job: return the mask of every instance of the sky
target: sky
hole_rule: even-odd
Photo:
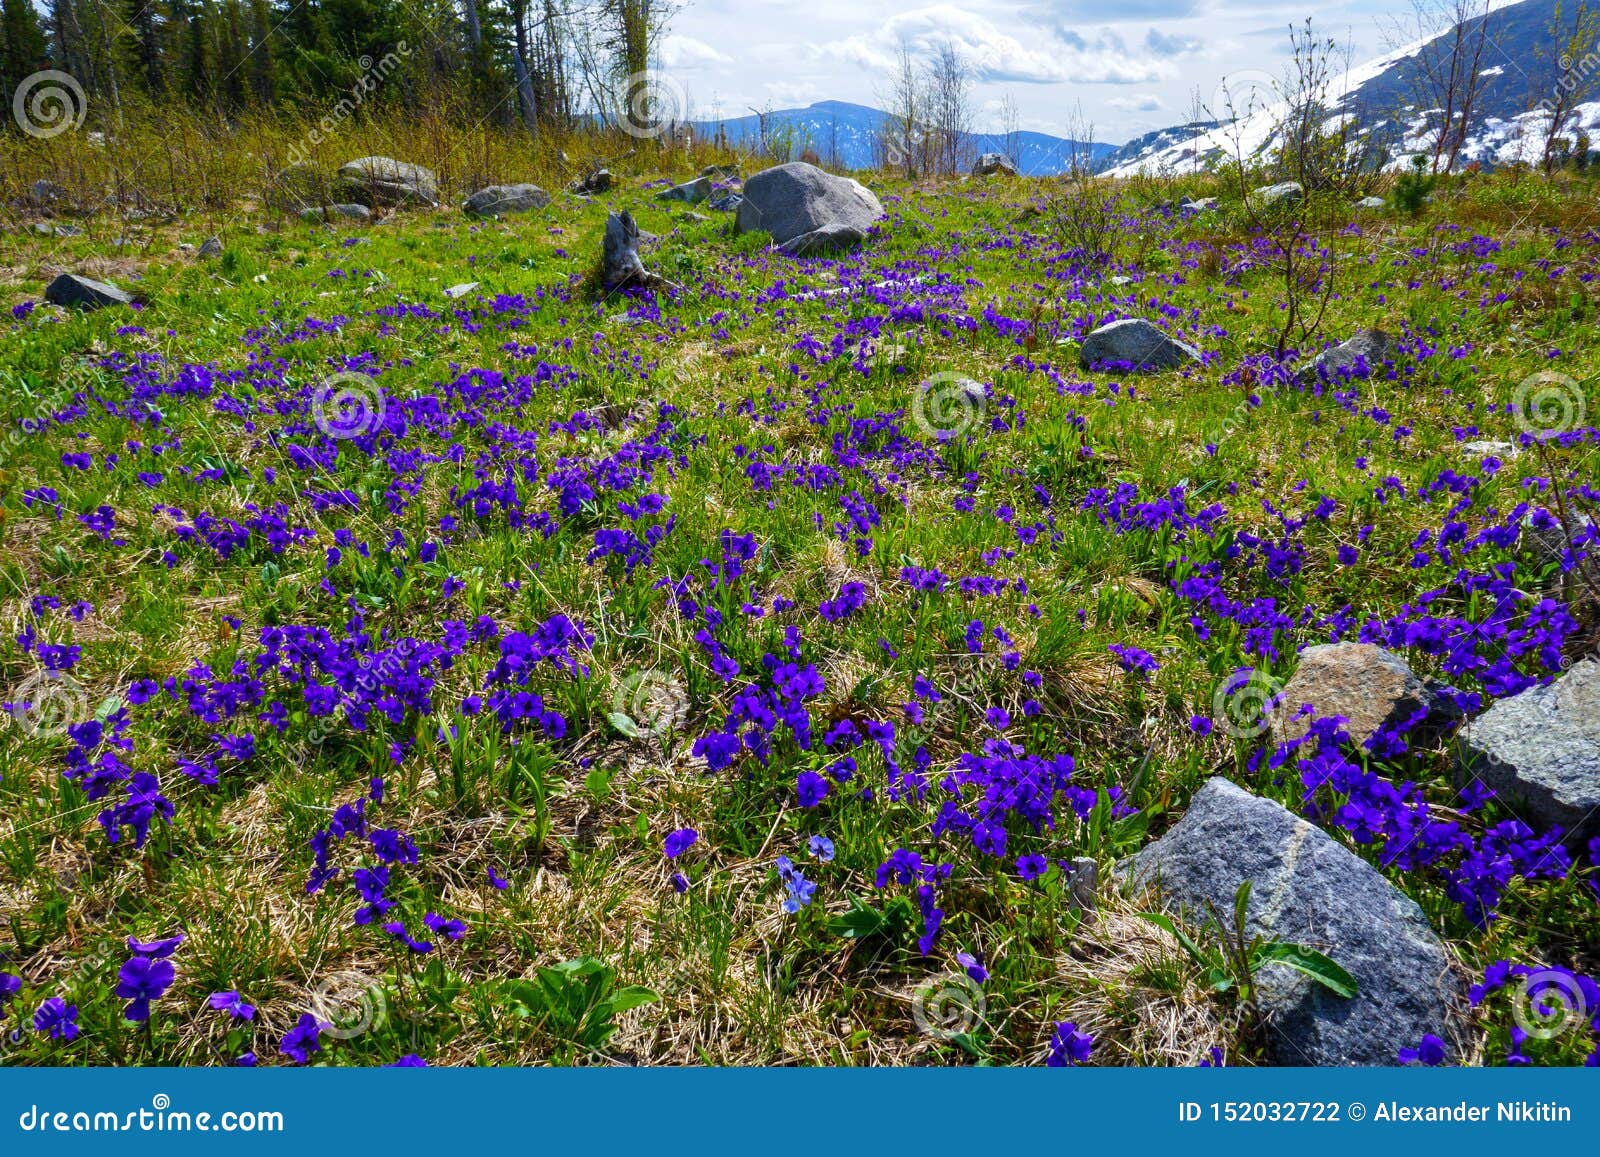
[[[694,119],[746,115],[753,108],[789,109],[828,99],[879,106],[901,43],[921,53],[948,39],[972,66],[976,128],[992,132],[1001,128],[1001,110],[1009,93],[1023,128],[1062,135],[1079,107],[1100,141],[1119,143],[1145,132],[1190,120],[1196,92],[1206,108],[1222,108],[1222,85],[1244,106],[1239,94],[1270,84],[1281,73],[1289,52],[1289,27],[1312,15],[1319,34],[1335,39],[1356,65],[1393,47],[1414,24],[1395,26],[1406,0],[1330,0],[1313,8],[1221,0],[968,0],[960,5],[899,0],[685,0],[660,45],[661,68],[689,96]]]

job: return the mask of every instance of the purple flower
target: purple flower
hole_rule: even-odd
[[[53,1040],[71,1041],[81,1034],[77,1023],[78,1009],[76,1004],[68,1004],[60,997],[49,997],[34,1012],[33,1023],[36,1031],[48,1033]]]
[[[405,1055],[382,1067],[391,1068],[427,1067],[427,1062],[415,1053]]]
[[[285,1034],[280,1043],[279,1052],[299,1065],[308,1064],[311,1054],[321,1051],[320,1034],[332,1026],[318,1020],[313,1014],[305,1013],[300,1018],[296,1025]]]
[[[1089,1059],[1094,1043],[1094,1036],[1079,1031],[1075,1022],[1056,1023],[1046,1064],[1051,1067],[1068,1067],[1083,1063]]]
[[[699,837],[698,832],[690,828],[682,828],[669,833],[665,838],[663,844],[664,855],[668,859],[675,859],[697,842]]]
[[[129,951],[141,956],[159,960],[170,957],[185,940],[185,934],[177,933],[170,937],[149,942],[140,942],[129,936],[126,941]]]
[[[507,890],[510,886],[510,882],[506,879],[498,874],[492,866],[487,869],[487,877],[492,886],[498,890]]]
[[[808,848],[811,855],[816,859],[824,863],[833,861],[835,853],[834,843],[827,837],[820,835],[812,835],[808,841]]]
[[[799,805],[804,808],[811,808],[817,806],[828,796],[830,789],[828,781],[822,776],[810,770],[799,772],[796,785]]]
[[[1037,879],[1044,875],[1048,867],[1048,861],[1043,855],[1035,854],[1027,854],[1017,858],[1016,863],[1017,872],[1022,879],[1028,881]]]
[[[0,972],[0,1008],[4,1007],[20,990],[22,982],[20,977],[6,972]]]
[[[459,919],[451,919],[440,916],[432,912],[427,912],[424,917],[424,923],[431,931],[448,939],[454,941],[462,939],[466,933],[467,925]]]
[[[1209,736],[1213,729],[1213,722],[1208,716],[1194,715],[1189,722],[1189,726],[1192,732],[1202,737]]]
[[[254,1005],[247,1002],[238,991],[220,991],[211,993],[208,999],[209,1007],[214,1010],[227,1012],[231,1018],[242,1020],[252,1020],[256,1011]]]
[[[979,960],[972,954],[959,950],[956,955],[957,961],[972,980],[980,984],[988,979],[989,973]]]
[[[121,966],[115,991],[116,995],[130,1001],[124,1013],[125,1020],[141,1022],[149,1019],[149,1002],[160,998],[172,984],[175,976],[175,968],[169,960],[136,955]]]
[[[1416,1048],[1401,1047],[1398,1052],[1399,1063],[1403,1065],[1419,1064],[1430,1067],[1442,1066],[1446,1058],[1446,1050],[1444,1041],[1432,1033],[1423,1035],[1419,1044]]]

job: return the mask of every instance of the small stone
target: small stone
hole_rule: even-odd
[[[1358,200],[1355,204],[1357,208],[1369,210],[1380,210],[1386,207],[1386,203],[1383,198],[1375,196],[1369,196]]]
[[[973,176],[1001,175],[1014,177],[1018,175],[1018,170],[1014,161],[1003,153],[989,152],[979,156],[974,163],[971,172]]]
[[[1256,188],[1250,195],[1251,202],[1259,207],[1288,206],[1298,202],[1304,198],[1304,188],[1299,182],[1289,181]]]
[[[371,206],[417,205],[431,207],[438,205],[438,182],[436,173],[425,167],[384,156],[369,156],[346,162],[339,170],[340,185],[349,201]]]
[[[477,288],[479,283],[474,281],[456,284],[443,289],[443,295],[449,299],[456,300],[465,296]]]
[[[45,292],[45,300],[53,304],[92,310],[114,305],[130,305],[134,298],[113,284],[65,272],[51,281]]]
[[[656,194],[656,199],[682,202],[688,204],[697,204],[710,198],[713,193],[712,183],[708,178],[702,177],[689,182],[662,190]]]
[[[213,236],[206,239],[200,246],[198,250],[198,255],[203,258],[219,257],[223,252],[223,245],[219,237]]]
[[[1456,744],[1460,777],[1480,779],[1538,832],[1558,825],[1574,845],[1600,833],[1600,662],[1584,658],[1551,684],[1535,687],[1498,701],[1466,727]]]
[[[300,216],[305,220],[315,222],[329,221],[336,217],[362,221],[370,221],[372,216],[370,209],[365,205],[353,203],[336,203],[302,210]]]
[[[1314,718],[1345,717],[1345,729],[1354,744],[1365,744],[1381,727],[1403,724],[1421,714],[1423,724],[1436,727],[1450,720],[1450,709],[1412,671],[1402,656],[1372,644],[1341,642],[1307,647],[1301,654],[1298,666],[1277,697],[1277,704],[1270,714],[1274,741],[1279,745],[1304,736]],[[1301,714],[1305,704],[1311,704],[1312,714]]]
[[[1142,318],[1128,318],[1102,325],[1084,338],[1080,351],[1080,362],[1085,369],[1112,363],[1125,364],[1138,372],[1174,369],[1200,360],[1199,352],[1193,347],[1171,337],[1152,323]]]
[[[613,187],[614,179],[608,169],[600,168],[573,183],[570,188],[572,192],[582,195],[592,195],[607,192]]]
[[[550,203],[550,194],[534,184],[522,184],[488,186],[472,194],[462,205],[463,211],[473,216],[492,216],[531,211],[543,208]]]
[[[1381,368],[1391,357],[1393,343],[1387,333],[1374,327],[1359,331],[1345,342],[1324,350],[1308,365],[1297,373],[1302,380],[1320,378],[1327,380],[1365,378]]]

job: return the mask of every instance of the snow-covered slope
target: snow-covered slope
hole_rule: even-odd
[[[1496,0],[1488,15],[1466,23],[1469,31],[1487,19],[1490,42],[1483,55],[1482,86],[1458,163],[1502,164],[1518,159],[1537,160],[1548,118],[1537,107],[1553,87],[1555,46],[1549,31],[1559,0]],[[1107,172],[1124,177],[1141,171],[1185,173],[1237,155],[1250,158],[1275,147],[1288,110],[1280,82],[1256,72],[1224,78],[1213,101],[1222,116],[1231,96],[1236,118],[1214,125],[1179,126],[1130,143],[1108,159]],[[1427,110],[1417,108],[1419,62],[1445,52],[1447,30],[1357,66],[1332,81],[1320,100],[1330,117],[1353,117],[1358,135],[1380,151],[1390,168],[1405,164],[1412,153],[1426,151]],[[1600,124],[1600,100],[1579,106],[1573,127],[1591,130]]]

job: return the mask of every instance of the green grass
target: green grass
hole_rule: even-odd
[[[1167,584],[1175,566],[1224,556],[1166,533],[1113,534],[1078,507],[1090,488],[1135,481],[1147,501],[1182,483],[1192,510],[1220,501],[1233,531],[1274,532],[1263,502],[1303,517],[1326,495],[1339,513],[1305,532],[1306,565],[1283,580],[1225,565],[1230,597],[1387,615],[1449,580],[1452,566],[1408,567],[1411,540],[1449,505],[1374,496],[1387,475],[1407,488],[1468,466],[1452,428],[1509,441],[1519,430],[1502,408],[1529,373],[1557,369],[1590,393],[1600,370],[1591,275],[1600,272],[1591,191],[1483,178],[1412,221],[1380,216],[1324,235],[1339,273],[1324,335],[1409,326],[1466,356],[1425,358],[1406,383],[1362,382],[1352,413],[1325,395],[1222,380],[1275,338],[1280,290],[1263,272],[1224,275],[1248,240],[1236,215],[1140,225],[1156,235],[1133,285],[1116,288],[1065,262],[1041,220],[1015,224],[1032,185],[974,182],[892,187],[890,228],[858,257],[866,282],[920,275],[953,287],[824,367],[793,347],[806,332],[830,340],[837,319],[887,313],[864,296],[796,296],[831,284],[826,265],[786,262],[629,184],[609,200],[663,238],[645,260],[688,291],[641,320],[587,288],[608,205],[558,196],[549,209],[499,223],[474,223],[449,210],[342,230],[235,217],[214,262],[175,249],[215,227],[98,220],[70,239],[11,232],[4,305],[35,298],[54,269],[97,271],[141,292],[146,308],[72,315],[43,306],[0,331],[0,388],[15,419],[85,403],[83,417],[6,443],[0,494],[1,684],[14,689],[35,669],[16,641],[37,594],[62,600],[37,622],[39,640],[82,645],[76,676],[90,710],[114,711],[132,682],[250,658],[261,626],[306,622],[338,633],[355,609],[371,629],[435,640],[443,621],[489,615],[509,631],[565,612],[596,634],[588,679],[541,678],[539,690],[569,721],[566,740],[513,747],[486,723],[454,714],[493,665],[493,647],[473,647],[438,679],[435,717],[318,734],[300,711],[281,737],[244,716],[259,754],[204,790],[175,774],[177,760],[215,749],[211,726],[164,700],[132,711],[130,765],[158,773],[179,810],[142,850],[107,843],[92,803],[59,776],[67,740],[10,725],[0,738],[0,966],[25,978],[13,1020],[56,993],[78,1003],[85,1034],[68,1045],[26,1031],[5,1063],[226,1063],[248,1047],[275,1062],[277,1040],[320,990],[353,1015],[318,1060],[375,1065],[414,1051],[437,1063],[1037,1063],[1059,1018],[1093,1028],[1101,1063],[1196,1063],[1214,1043],[1245,1064],[1257,1053],[1235,1007],[1203,992],[1188,962],[1107,888],[1096,920],[1072,911],[1060,869],[1029,885],[1005,864],[957,854],[942,937],[928,958],[915,950],[921,922],[871,885],[877,863],[927,829],[931,806],[885,798],[881,758],[859,753],[871,802],[838,791],[815,812],[795,806],[795,774],[828,761],[781,739],[771,760],[709,775],[690,743],[721,718],[728,695],[655,579],[698,572],[724,527],[755,535],[761,550],[723,610],[787,595],[797,612],[748,620],[723,640],[749,676],[796,622],[828,690],[811,705],[818,737],[834,719],[899,718],[914,670],[931,673],[947,695],[916,736],[939,770],[990,735],[983,708],[1003,703],[1018,720],[1008,735],[1034,753],[1071,752],[1086,786],[1121,786],[1138,814],[1018,836],[1012,849],[1113,864],[1166,827],[1205,777],[1223,773],[1289,801],[1298,790],[1246,769],[1253,743],[1195,737],[1187,724],[1245,657],[1230,623],[1202,642]],[[249,422],[198,397],[165,396],[162,458],[125,450],[154,432],[104,409],[128,389],[100,360],[112,352],[239,375],[228,391],[250,395],[246,333],[312,316],[339,325],[300,341],[269,341],[289,383],[315,382],[334,360],[375,349],[392,397],[426,396],[474,366],[516,377],[548,358],[572,374],[485,418],[539,433],[539,463],[616,451],[616,432],[547,433],[578,410],[673,403],[680,426],[650,485],[677,520],[647,577],[585,562],[596,527],[623,525],[610,495],[565,520],[550,538],[486,516],[396,578],[388,536],[428,539],[496,434],[464,431],[465,462],[430,464],[404,512],[387,512],[388,466],[342,449],[331,470],[296,471],[271,415]],[[984,428],[928,450],[944,470],[847,479],[881,514],[869,557],[830,535],[842,491],[752,490],[734,445],[800,464],[824,463],[848,419],[808,423],[806,389],[860,419],[911,407],[919,381],[948,371],[993,385]],[[380,824],[410,833],[423,855],[389,890],[410,929],[430,910],[464,918],[470,931],[422,959],[351,917],[358,902],[344,882],[307,897],[308,839],[376,773],[390,782]],[[1434,877],[1398,875],[1469,971],[1500,957],[1595,967],[1595,901],[1582,880],[1517,882],[1488,930],[1469,925]],[[1167,317],[1216,358],[1190,375],[1080,374],[1071,321],[1113,309]],[[244,520],[247,505],[280,503],[315,539],[273,554],[259,536],[227,559],[179,539],[157,503]],[[112,993],[124,939],[181,930],[177,981],[145,1028],[127,1024]],[[1588,447],[1521,453],[1473,493],[1473,517],[1523,501],[1532,476],[1595,481]],[[919,1029],[917,993],[958,973],[956,951],[979,952],[992,974],[963,1034]],[[594,957],[596,992],[650,989],[652,1003],[581,1015],[531,987],[557,963]],[[631,735],[608,719],[646,671],[682,690],[685,712],[665,736]],[[1029,594],[913,600],[898,574],[909,563],[959,576],[993,573],[1027,581]],[[962,642],[973,617],[1011,631],[1024,667],[1042,675],[1041,715],[1023,719],[1018,678]],[[1451,760],[1445,749],[1415,752],[1394,772],[1448,798]],[[773,860],[790,854],[819,888],[813,905],[789,916]],[[232,1029],[203,1003],[214,989],[240,989],[261,1008],[252,1031]],[[859,615],[830,627],[815,608],[853,579],[872,594]],[[479,296],[545,295],[514,329],[480,309]],[[462,309],[476,326],[374,314],[399,301]],[[991,512],[1005,504],[1060,535],[1027,548]],[[1162,662],[1148,682],[1124,675],[1105,647],[1142,646]],[[372,557],[345,546],[337,598],[321,591],[326,551],[344,528]],[[118,511],[114,548],[75,520],[103,503]],[[661,838],[688,825],[702,838],[677,866],[662,861]],[[315,512],[304,489],[356,491],[361,509]],[[853,902],[886,914],[871,936],[839,935]],[[1313,622],[1279,634],[1281,678],[1297,643],[1326,638]],[[1016,359],[1044,364],[1093,393],[1063,394]],[[1357,566],[1336,566],[1334,549],[1374,525]],[[823,831],[837,844],[832,864],[806,859],[805,838]],[[64,518],[22,502],[39,485],[59,491]],[[1489,257],[1458,247],[1477,231],[1500,243]],[[528,510],[554,510],[553,494],[529,483]],[[402,446],[436,452],[442,444],[418,428]],[[439,291],[463,280],[481,284],[459,303]],[[420,743],[396,766],[388,748],[405,737]],[[89,472],[61,464],[74,451],[94,453]],[[1453,590],[1438,613],[1472,610]],[[758,301],[783,280],[788,300]],[[222,472],[200,485],[179,470]]]

